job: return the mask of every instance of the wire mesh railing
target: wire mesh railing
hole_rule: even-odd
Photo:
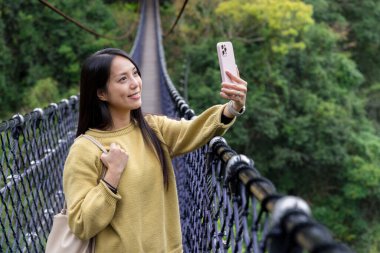
[[[74,96],[67,100],[63,100],[57,104],[52,104],[43,110],[37,109],[24,116],[16,115],[10,120],[0,124],[0,141],[1,145],[0,164],[1,177],[0,182],[0,196],[1,200],[0,215],[0,221],[1,229],[0,238],[1,252],[43,252],[46,241],[52,222],[52,216],[63,208],[64,198],[62,191],[62,177],[63,165],[69,149],[75,137],[78,107],[78,97]]]
[[[300,198],[292,196],[286,196],[278,194],[274,185],[259,173],[252,160],[243,155],[238,155],[226,142],[222,137],[215,137],[208,145],[194,153],[187,154],[182,160],[181,169],[177,171],[178,184],[181,207],[182,227],[186,252],[252,252],[256,253],[267,252],[273,253],[302,252],[323,253],[332,252],[337,253],[352,252],[348,247],[334,240],[331,234],[327,229],[312,218],[310,209],[306,202]]]

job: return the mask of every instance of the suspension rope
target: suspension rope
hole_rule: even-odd
[[[188,0],[185,0],[181,9],[175,21],[169,31],[169,32],[164,35],[164,37],[166,37],[172,33],[177,24],[183,13],[188,2]]]
[[[114,40],[124,40],[132,33],[130,32],[134,29],[130,29],[129,31],[122,35],[117,37],[105,35],[100,34],[93,30],[80,23],[80,22],[71,17],[67,15],[63,12],[57,8],[55,7],[45,0],[39,0],[39,2],[58,14],[67,20],[71,22],[80,28],[95,36],[97,38],[104,38]],[[133,23],[135,24],[131,27],[134,27],[136,24],[136,22]]]

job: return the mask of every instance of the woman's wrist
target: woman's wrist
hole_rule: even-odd
[[[108,169],[106,173],[103,177],[102,180],[103,180],[109,184],[116,189],[117,189],[120,179],[120,176],[112,174],[109,169]]]
[[[230,103],[229,101],[231,107],[230,108],[235,111],[240,112],[244,110],[245,110],[245,106],[243,105],[244,106],[240,106],[235,103],[231,100]]]
[[[225,107],[223,111],[223,114],[227,117],[231,118],[236,117],[242,115],[245,111],[245,106],[240,107],[235,104],[232,100],[228,102],[228,103]]]
[[[117,188],[113,186],[103,178],[102,180],[107,186],[114,194],[117,194]]]
[[[224,107],[223,113],[222,111],[223,116],[228,117],[226,118],[231,118],[231,119],[235,117],[235,116],[231,114],[227,108],[228,104]]]

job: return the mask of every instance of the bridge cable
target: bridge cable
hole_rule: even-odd
[[[163,36],[166,37],[172,33],[177,24],[183,13],[188,2],[188,0],[185,0],[181,9],[175,21],[169,31],[170,32],[168,32]]]
[[[131,32],[133,29],[130,30],[126,33],[120,36],[116,37],[105,35],[100,34],[93,30],[80,23],[80,22],[71,17],[67,15],[63,12],[57,8],[55,7],[45,0],[39,0],[39,2],[52,10],[67,20],[71,22],[80,28],[95,36],[96,38],[100,38],[98,37],[114,40],[123,40],[127,38],[131,33]]]

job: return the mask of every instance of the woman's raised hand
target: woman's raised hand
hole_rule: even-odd
[[[245,106],[247,90],[247,82],[244,80],[240,78],[239,73],[237,77],[228,71],[226,71],[227,74],[232,81],[233,82],[222,82],[222,87],[220,93],[221,97],[233,101],[233,105],[232,105],[236,111],[239,111]]]
[[[122,174],[126,167],[128,160],[129,156],[128,155],[118,144],[114,143],[110,144],[110,149],[108,153],[103,153],[100,158],[103,163],[107,168],[107,171],[103,179],[116,188],[117,188],[118,185]]]

